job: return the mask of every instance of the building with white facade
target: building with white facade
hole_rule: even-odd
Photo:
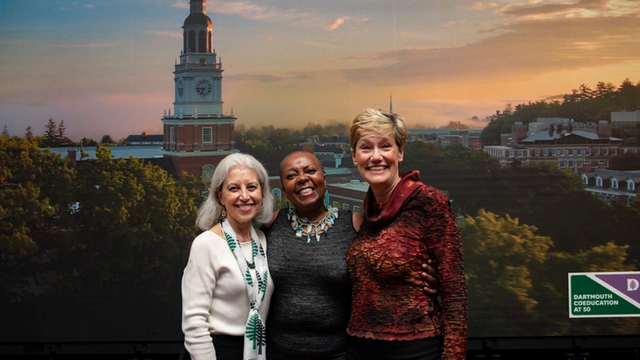
[[[609,203],[617,203],[624,204],[628,206],[634,202],[637,196],[640,185],[640,170],[634,171],[620,171],[601,169],[595,169],[594,171],[580,175],[583,181],[586,186],[586,190],[595,194],[601,199]]]

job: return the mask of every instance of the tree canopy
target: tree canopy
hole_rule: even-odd
[[[74,165],[56,153],[39,149],[34,140],[0,137],[0,287],[0,310],[29,322],[35,313],[42,318],[36,321],[52,334],[58,331],[49,326],[62,326],[66,330],[61,333],[73,340],[83,339],[89,333],[102,339],[111,333],[108,323],[115,320],[135,324],[121,330],[122,334],[174,337],[179,331],[179,283],[191,243],[197,232],[194,221],[206,184],[188,175],[175,180],[167,172],[140,159],[113,159],[108,148],[97,147],[95,160],[83,160]],[[26,328],[11,326],[1,332],[2,339],[29,339],[33,337]],[[102,316],[91,316],[91,330],[86,327],[86,319],[97,307],[101,309]]]
[[[556,100],[532,102],[515,106],[515,110],[510,103],[502,112],[498,111],[490,117],[490,121],[481,134],[482,145],[500,145],[500,134],[511,132],[511,126],[516,122],[521,122],[526,125],[538,118],[551,118],[555,117],[572,119],[577,122],[597,122],[601,120],[611,120],[611,112],[620,111],[633,111],[640,110],[640,82],[635,85],[626,78],[618,88],[610,83],[598,82],[595,90],[584,84],[577,89],[573,89],[571,94],[564,95],[562,102]]]
[[[477,213],[481,208],[501,216],[517,218],[528,224],[535,225],[539,230],[540,234],[551,238],[556,249],[573,253],[612,241],[621,244],[629,244],[630,262],[636,263],[640,261],[640,244],[629,243],[627,239],[640,237],[640,229],[632,225],[640,222],[640,214],[628,208],[613,207],[586,191],[580,177],[568,170],[559,168],[553,163],[540,162],[523,164],[517,167],[501,167],[494,158],[483,152],[473,152],[459,145],[449,146],[444,148],[436,144],[420,142],[406,144],[402,170],[419,170],[423,182],[446,192],[451,200],[454,210],[461,216]]]
[[[539,336],[554,336],[570,334],[590,335],[611,334],[632,334],[640,330],[640,321],[636,319],[602,319],[571,322],[568,316],[567,297],[567,274],[571,272],[589,272],[626,271],[633,270],[633,266],[626,262],[628,246],[620,246],[610,242],[574,253],[555,251],[551,238],[539,235],[536,227],[521,223],[519,219],[508,216],[502,217],[481,209],[476,216],[466,216],[460,226],[462,234],[469,305],[469,336],[505,336],[528,336],[533,332]]]

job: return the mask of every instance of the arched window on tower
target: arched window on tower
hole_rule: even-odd
[[[187,31],[183,31],[183,53],[187,53],[188,47],[188,35]]]
[[[195,52],[196,50],[196,38],[195,33],[194,31],[190,31],[188,35],[188,47],[187,52]]]
[[[207,51],[208,53],[212,53],[213,52],[212,41],[212,31],[209,31],[207,35],[207,43],[208,47]]]
[[[198,52],[202,53],[206,53],[207,51],[207,39],[206,32],[203,30],[201,30],[198,35]]]

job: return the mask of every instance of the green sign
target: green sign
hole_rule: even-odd
[[[640,272],[608,272],[594,273],[569,273],[569,318],[606,317],[640,317]]]

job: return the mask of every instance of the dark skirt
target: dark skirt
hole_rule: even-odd
[[[351,336],[349,344],[347,358],[349,360],[441,360],[443,340],[441,336],[432,337],[421,339],[406,341],[390,340],[376,340]]]
[[[244,337],[242,336],[219,335],[215,335],[211,335],[216,354],[216,358],[219,360],[243,360]]]

